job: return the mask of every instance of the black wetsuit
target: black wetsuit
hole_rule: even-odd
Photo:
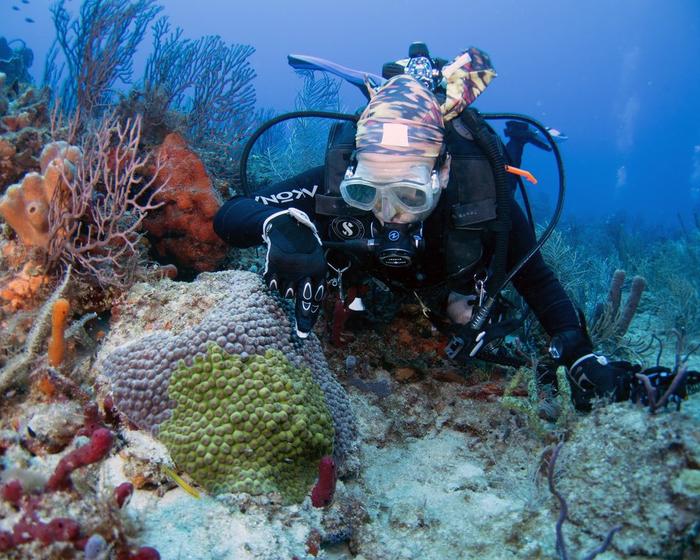
[[[322,166],[256,192],[255,198],[235,197],[224,204],[215,217],[214,228],[219,236],[233,246],[244,248],[262,244],[263,223],[268,216],[287,208],[294,207],[305,212],[316,225],[320,236],[324,241],[333,238],[331,217],[315,214],[315,195],[324,192]],[[378,278],[391,287],[404,287],[408,291],[429,292],[431,288],[445,282],[444,228],[448,218],[447,197],[443,194],[437,207],[424,223],[423,233],[425,248],[410,268],[390,269],[378,264],[374,258],[353,258],[353,269]],[[553,335],[569,329],[580,329],[577,312],[552,271],[537,252],[513,279],[514,286],[533,311],[548,334]],[[508,259],[509,268],[519,261],[535,244],[534,236],[521,208],[513,201],[511,212],[512,227],[509,236]],[[468,292],[473,284],[473,273],[465,277],[464,286],[450,286],[449,290]],[[491,250],[489,235],[485,233],[482,266],[487,266]],[[365,231],[363,236],[368,237],[373,218],[370,212],[359,218]],[[330,254],[329,260],[337,258]]]

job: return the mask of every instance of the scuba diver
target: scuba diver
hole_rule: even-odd
[[[627,362],[611,362],[595,353],[583,319],[538,250],[557,222],[563,199],[563,169],[553,136],[561,134],[534,121],[507,120],[505,132],[509,142],[505,145],[479,112],[469,107],[495,75],[488,55],[473,46],[451,61],[431,58],[424,43],[413,43],[408,58],[384,65],[382,77],[363,74],[311,57],[295,57],[296,67],[320,69],[339,74],[364,89],[369,101],[360,115],[331,115],[345,120],[332,125],[324,165],[249,194],[244,166],[251,146],[262,131],[256,132],[243,153],[241,178],[245,195],[232,197],[216,214],[213,228],[222,239],[239,249],[266,244],[264,282],[283,297],[295,299],[296,332],[303,339],[313,328],[330,282],[348,309],[362,309],[361,291],[348,289],[373,277],[398,294],[412,294],[437,328],[452,337],[445,353],[459,363],[488,358],[496,342],[519,325],[501,318],[501,290],[510,280],[551,339],[549,353],[557,363],[566,366],[575,406],[585,411],[596,396],[619,401],[630,398],[634,368]],[[513,196],[520,178],[536,179],[520,168],[523,151],[527,143],[555,152],[560,171],[560,197],[555,218],[538,243],[532,224]]]

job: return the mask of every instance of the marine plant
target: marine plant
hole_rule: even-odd
[[[172,32],[166,18],[161,18],[153,27],[153,50],[147,60],[143,80],[143,92],[148,102],[185,114],[187,139],[197,146],[214,134],[223,134],[226,140],[241,140],[251,122],[256,97],[252,82],[256,74],[248,59],[256,50],[251,46],[239,44],[226,44],[220,36],[210,35],[194,40],[183,38],[184,30],[178,27]]]
[[[133,57],[150,23],[162,9],[154,0],[86,0],[81,3],[78,16],[73,18],[65,0],[59,0],[50,7],[56,32],[56,39],[47,57],[43,84],[50,86],[60,100],[62,111],[66,114],[76,113],[81,122],[85,122],[108,107],[114,98],[115,88],[130,83],[133,75]],[[58,57],[60,49],[62,60]]]
[[[252,46],[233,43],[228,45],[220,36],[209,35],[193,40],[185,38],[183,28],[172,30],[166,17],[158,20],[153,27],[153,49],[147,60],[142,81],[131,94],[131,103],[142,111],[147,126],[161,126],[164,122],[173,130],[181,132],[203,160],[211,174],[222,180],[232,181],[239,151],[254,122],[256,96],[253,83],[256,74],[248,58],[256,51]]]
[[[64,165],[61,169],[62,184],[55,192],[48,210],[48,243],[47,257],[49,269],[70,264],[78,275],[103,287],[113,286],[123,288],[130,286],[144,269],[140,227],[148,212],[160,206],[153,198],[168,182],[154,183],[161,166],[159,161],[155,161],[155,171],[148,180],[143,175],[145,166],[149,161],[148,155],[142,155],[139,150],[141,127],[141,117],[122,123],[110,115],[102,119],[97,126],[86,135],[74,171],[68,174]]]
[[[322,164],[329,126],[329,121],[312,118],[302,118],[277,124],[267,131],[258,141],[250,157],[251,178],[259,185],[285,180],[296,174]],[[315,110],[324,111],[342,111],[339,94],[341,82],[324,74],[317,75],[311,71],[297,71],[303,81],[303,85],[295,100],[295,111]],[[271,113],[259,115],[261,122],[273,117]]]
[[[652,303],[655,313],[661,321],[661,328],[665,330],[684,328],[690,333],[700,333],[700,229],[677,237],[656,243],[651,250],[645,275],[649,281]]]
[[[531,357],[528,365],[518,368],[505,389],[499,404],[505,407],[523,414],[527,421],[529,427],[541,438],[548,439],[567,430],[575,415],[571,394],[571,389],[565,373],[565,368],[559,367],[556,371],[556,393],[551,385],[545,386],[541,375],[538,371],[539,363],[535,357]],[[515,396],[516,391],[524,384],[526,389],[526,396]],[[556,416],[556,421],[553,425],[543,420],[542,415],[550,417]]]

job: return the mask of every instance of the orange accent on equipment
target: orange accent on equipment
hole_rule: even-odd
[[[533,184],[537,184],[538,182],[536,178],[529,171],[515,167],[507,165],[505,165],[505,170],[510,173],[524,177],[528,181]]]

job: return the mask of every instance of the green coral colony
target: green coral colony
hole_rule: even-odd
[[[278,493],[285,503],[299,502],[306,496],[317,474],[320,457],[331,454],[341,472],[354,458],[357,435],[356,422],[347,394],[329,368],[318,341],[313,335],[303,342],[297,338],[284,305],[267,290],[258,275],[241,271],[226,271],[216,275],[222,291],[216,306],[197,324],[177,334],[155,330],[111,351],[104,361],[104,372],[110,378],[115,405],[139,428],[151,431],[167,446],[176,465],[210,493],[243,492],[254,494]]]
[[[244,492],[252,494],[278,492],[286,503],[302,500],[314,480],[319,459],[332,452],[334,428],[331,416],[325,404],[323,395],[307,368],[296,368],[279,350],[267,350],[264,355],[256,355],[245,358],[228,353],[216,344],[210,344],[205,356],[197,356],[190,367],[181,361],[171,380],[168,395],[178,403],[172,416],[160,426],[159,438],[167,445],[175,463],[211,493]]]

